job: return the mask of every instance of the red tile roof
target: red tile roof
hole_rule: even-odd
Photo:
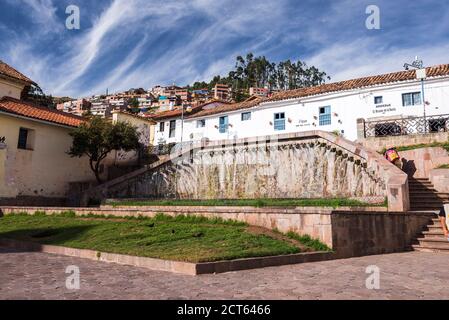
[[[248,109],[256,106],[260,104],[260,103],[265,100],[261,98],[252,98],[254,99],[243,101],[245,102],[223,105],[219,106],[215,107],[215,108],[202,110],[198,112],[193,115],[189,116],[189,118],[194,118],[203,117],[211,115],[218,114],[226,112],[234,111],[242,109]]]
[[[171,118],[179,117],[182,115],[182,111],[181,107],[177,107],[179,108],[172,110],[163,112],[150,116],[150,118],[156,121],[158,121]],[[188,112],[184,111],[184,114],[186,118],[197,114],[197,113],[202,111],[205,106],[216,103],[225,105],[225,104],[229,105],[231,103],[217,99],[213,99],[211,100],[206,102],[198,106],[192,108],[191,112]],[[221,107],[222,106],[218,106],[217,108]],[[209,109],[211,110],[215,110],[215,108],[214,109]]]
[[[190,118],[194,118],[213,115],[222,113],[229,112],[256,107],[263,102],[269,102],[308,97],[328,93],[344,91],[392,83],[416,80],[416,74],[414,70],[411,70],[361,78],[333,83],[325,84],[318,86],[285,91],[279,92],[268,98],[259,98],[255,100],[218,107],[210,110],[204,110],[189,117]],[[426,68],[427,72],[427,77],[434,77],[449,76],[449,64],[445,64]]]
[[[77,127],[85,120],[81,117],[70,114],[42,107],[35,106],[35,105],[12,98],[8,97],[5,97],[0,100],[0,112],[5,112],[29,118],[36,119],[62,125],[73,127]]]
[[[321,94],[362,88],[392,83],[416,80],[416,70],[411,70],[409,71],[404,71],[375,76],[367,77],[344,81],[327,84],[325,84],[318,86],[287,91],[276,93],[268,101],[276,101],[311,96]],[[426,68],[427,73],[427,77],[449,76],[449,64],[445,64]]]
[[[9,77],[12,78],[26,82],[30,84],[34,84],[36,83],[18,71],[7,64],[0,60],[0,75],[4,75]]]

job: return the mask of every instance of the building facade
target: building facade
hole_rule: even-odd
[[[421,80],[417,78],[415,71],[406,71],[327,84],[315,87],[279,92],[268,98],[259,98],[210,110],[203,110],[191,115],[187,115],[183,122],[183,142],[205,139],[211,140],[232,139],[316,130],[334,132],[354,141],[361,137],[357,125],[358,120],[362,119],[367,122],[376,121],[375,134],[382,135],[383,130],[392,131],[390,119],[402,119],[419,118],[426,123],[426,128],[429,132],[449,130],[449,64],[426,68],[427,77],[424,81],[424,100]],[[397,134],[405,134],[404,129],[395,124],[397,130]],[[177,134],[169,141],[180,142],[180,138]],[[156,143],[158,135],[158,126],[156,126]]]
[[[82,116],[85,112],[89,111],[91,107],[91,103],[88,101],[84,99],[77,99],[79,100],[70,101],[62,103],[57,105],[57,110],[73,114],[78,116]]]
[[[83,121],[81,117],[36,106],[20,100],[18,95],[25,87],[33,82],[10,67],[1,62],[0,69],[3,69],[0,90],[0,203],[17,204],[22,204],[21,199],[26,199],[27,204],[45,205],[60,204],[60,200],[66,198],[70,182],[85,181],[91,181],[95,179],[86,158],[71,158],[67,153],[72,143],[72,139],[69,132]]]

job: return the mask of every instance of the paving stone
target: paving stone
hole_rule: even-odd
[[[277,267],[195,277],[155,271],[139,268],[42,253],[16,252],[0,248],[0,299],[80,299],[84,300],[93,299],[247,299],[286,299],[290,300],[327,299],[449,299],[448,281],[449,273],[446,272],[449,255],[442,253],[427,253],[415,252],[375,256]],[[80,269],[80,290],[68,290],[65,286],[66,279],[65,268],[70,265],[77,265]],[[368,290],[365,286],[365,281],[369,275],[365,273],[366,267],[373,265],[380,267],[380,290]]]

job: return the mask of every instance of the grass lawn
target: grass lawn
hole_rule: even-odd
[[[330,207],[334,208],[343,207],[381,206],[387,206],[387,204],[374,205],[350,199],[250,199],[228,200],[212,199],[214,200],[170,200],[124,200],[108,201],[107,204],[117,207],[122,206],[239,206],[262,207]]]
[[[47,216],[42,213],[37,213],[33,216],[22,214],[8,215],[0,218],[0,238],[7,238],[82,249],[90,249],[105,252],[189,262],[207,262],[243,258],[291,254],[305,252],[329,250],[327,246],[307,236],[300,236],[296,234],[285,235],[278,232],[256,227],[251,227],[244,223],[199,217],[179,216],[175,218],[163,215],[159,215],[154,218],[107,218],[95,216],[75,217],[74,213]]]

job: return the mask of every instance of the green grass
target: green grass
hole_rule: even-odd
[[[352,207],[377,206],[351,199],[250,199],[228,200],[212,199],[214,200],[170,200],[122,200],[108,201],[107,204],[117,207],[124,206],[238,206],[261,207],[330,207],[334,208],[343,207]],[[377,205],[380,206],[385,206],[385,203]]]
[[[75,217],[73,212],[47,216],[43,212],[33,215],[19,214],[7,215],[0,219],[0,238],[7,238],[82,249],[89,249],[105,252],[189,262],[205,262],[255,257],[292,254],[304,251],[312,251],[329,250],[326,246],[317,241],[306,237],[297,236],[272,237],[267,229],[267,234],[252,232],[245,223],[200,217],[184,216],[179,216],[175,218],[163,215],[158,215],[153,218],[124,218],[100,217],[91,215],[83,217]],[[288,239],[295,239],[299,243],[293,243]]]
[[[440,165],[436,168],[439,169],[449,169],[449,164],[442,164],[444,165]]]
[[[449,152],[449,142],[440,143],[438,142],[432,142],[434,143],[425,144],[421,144],[406,146],[402,146],[396,147],[396,148],[398,152],[405,151],[413,150],[430,147],[441,147],[447,151]],[[379,153],[383,155],[386,151],[386,148],[379,152]]]

